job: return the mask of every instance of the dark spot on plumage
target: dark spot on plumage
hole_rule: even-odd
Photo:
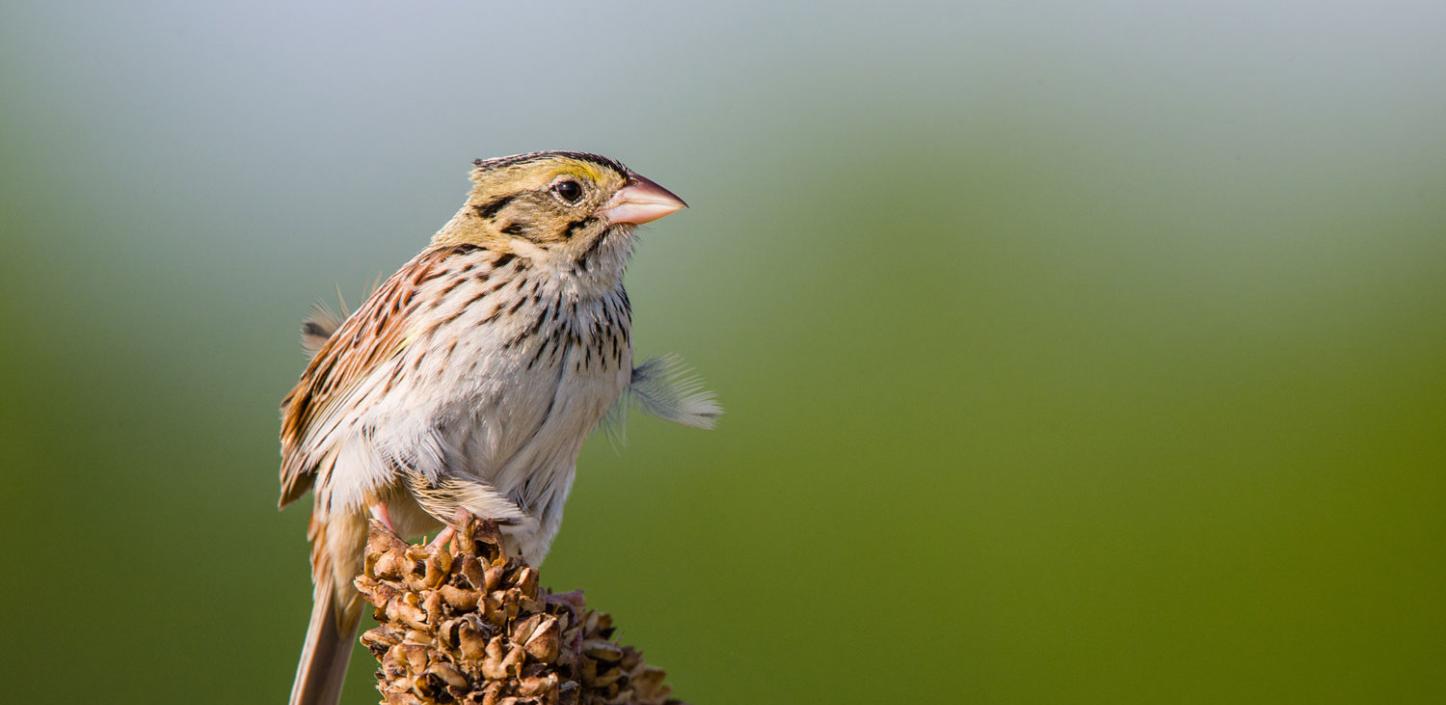
[[[485,290],[475,294],[470,298],[463,305],[464,308],[469,307],[487,296],[492,291]]]
[[[508,309],[508,315],[516,314],[516,312],[527,300],[520,298]]]
[[[562,236],[566,239],[570,239],[575,235],[577,230],[587,226],[594,222],[595,217],[589,216],[570,222],[566,227]]]
[[[493,263],[493,268],[496,269],[503,267],[515,259],[515,255],[511,253],[504,253],[497,258]]]
[[[468,280],[462,277],[457,277],[445,287],[440,293],[440,297],[444,297],[452,292]]]
[[[559,397],[563,395],[549,395],[549,401],[543,413],[540,418],[545,419],[550,417]]]
[[[464,314],[468,309],[466,305],[458,307],[458,309],[441,322],[438,327],[450,324],[454,322]]]
[[[485,203],[474,206],[474,209],[479,217],[490,220],[494,217],[514,199],[516,195],[505,195],[493,199]]]
[[[589,265],[589,259],[599,248],[602,243],[609,238],[613,231],[612,228],[604,231],[589,243],[588,248],[579,256],[576,264],[583,271],[588,271]]]
[[[557,334],[558,330],[554,329],[545,342],[539,346],[537,351],[530,360],[528,364],[528,369],[531,369],[542,357],[548,350],[554,346],[557,341]]]
[[[522,236],[526,229],[524,225],[514,222],[508,224],[501,228],[501,232],[511,235]]]
[[[537,333],[547,322],[550,317],[550,311],[544,310],[543,314],[536,318],[531,326],[504,344],[504,348],[511,348]]]

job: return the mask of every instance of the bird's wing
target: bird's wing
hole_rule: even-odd
[[[325,452],[312,441],[319,431],[331,425],[327,420],[336,418],[363,382],[384,363],[398,355],[406,347],[409,319],[414,311],[415,293],[449,252],[430,249],[410,261],[375,289],[367,300],[322,343],[295,386],[283,399],[281,432],[282,462],[280,472],[281,493],[279,503],[283,507],[304,494],[314,483],[318,464]]]

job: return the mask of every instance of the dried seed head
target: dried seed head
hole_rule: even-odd
[[[362,641],[380,663],[377,686],[385,705],[673,705],[663,671],[644,664],[640,652],[610,641],[614,629],[610,616],[588,610],[580,592],[551,594],[540,587],[538,570],[506,555],[495,523],[468,521],[446,546],[409,545],[374,523],[369,539],[364,573],[355,580],[359,590],[374,605],[379,626],[362,635]]]
[[[460,670],[444,662],[434,662],[428,669],[428,673],[432,674],[451,687],[460,689],[468,687],[469,681]]]
[[[441,597],[453,611],[462,612],[474,610],[481,596],[478,591],[449,584],[443,584],[438,591]]]
[[[530,657],[541,663],[548,664],[556,660],[559,654],[561,642],[561,620],[549,615],[545,615],[524,643],[524,647]]]

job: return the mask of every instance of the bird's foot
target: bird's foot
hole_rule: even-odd
[[[432,551],[438,550],[446,545],[456,535],[459,528],[464,527],[475,517],[465,508],[457,508],[452,520],[432,541],[427,544],[427,550]]]
[[[446,546],[456,534],[456,528],[450,525],[445,528],[433,539],[427,544],[426,548],[427,552],[435,552]]]
[[[462,527],[476,517],[466,508],[458,507],[455,512],[450,525],[454,527]]]

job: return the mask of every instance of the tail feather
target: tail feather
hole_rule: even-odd
[[[306,636],[289,701],[289,705],[336,705],[339,701],[361,614],[361,598],[349,580],[360,570],[366,535],[365,517],[334,517],[334,521],[318,521],[314,515],[309,531],[312,544],[312,568],[314,584],[313,606]]]
[[[290,705],[335,705],[339,702],[358,621],[353,619],[348,626],[339,623],[342,616],[337,608],[334,591],[329,579],[317,584],[317,592],[305,641],[289,700]]]

